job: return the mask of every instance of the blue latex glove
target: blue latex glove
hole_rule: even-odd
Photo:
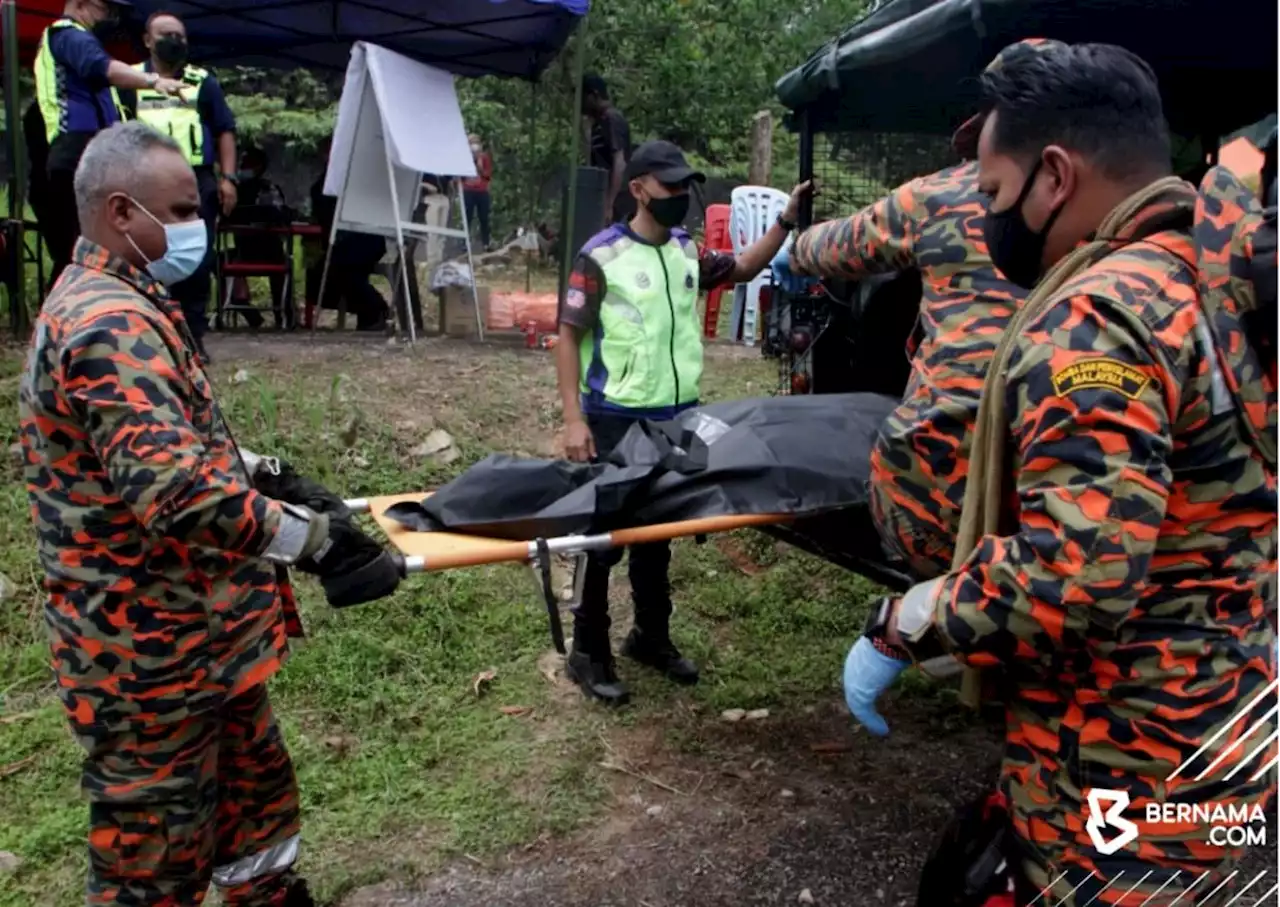
[[[771,262],[771,270],[774,283],[789,293],[800,293],[816,282],[815,278],[793,274],[790,265],[790,244],[783,247],[775,256]]]
[[[896,659],[881,653],[867,637],[860,637],[850,650],[845,662],[843,682],[847,706],[856,720],[875,736],[885,736],[890,732],[887,724],[876,708],[877,699],[909,665],[909,661]]]

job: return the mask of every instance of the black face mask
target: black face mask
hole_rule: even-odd
[[[122,34],[121,20],[115,11],[111,10],[106,18],[92,25],[91,31],[99,41],[105,43],[117,40]]]
[[[1022,209],[1042,164],[1042,158],[1032,168],[1017,199],[1010,207],[998,212],[988,210],[983,224],[984,236],[992,262],[1011,282],[1026,289],[1033,288],[1042,275],[1041,263],[1047,236],[1062,209],[1061,205],[1051,212],[1043,228],[1035,232],[1027,225]]]
[[[183,66],[187,60],[188,48],[186,40],[174,35],[166,35],[155,40],[154,51],[157,60],[169,66],[177,68]]]
[[[646,207],[656,222],[661,226],[669,229],[682,223],[688,213],[690,198],[688,192],[663,198],[650,198]]]

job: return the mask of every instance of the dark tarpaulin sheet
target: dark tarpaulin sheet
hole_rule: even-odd
[[[1119,44],[1144,57],[1158,75],[1171,128],[1183,136],[1222,136],[1258,120],[1277,109],[1277,5],[1275,0],[1242,0],[1226,5],[1217,0],[891,0],[845,31],[776,83],[777,96],[788,109],[807,110],[813,132],[860,131],[948,134],[977,109],[977,75],[1003,46],[1026,37]]]
[[[589,464],[490,456],[433,494],[422,504],[396,504],[386,514],[412,529],[452,531],[520,541],[717,516],[772,513],[802,515],[827,514],[847,509],[866,509],[870,453],[883,420],[898,403],[893,398],[865,393],[750,399],[707,405],[669,422],[636,423],[606,461]]]
[[[134,19],[143,20],[153,12],[164,11],[179,15],[187,26],[195,62],[279,68],[306,67],[346,71],[351,45],[356,41],[370,42],[462,76],[499,75],[533,79],[553,60],[588,7],[589,0],[134,0]],[[39,2],[18,4],[40,6]]]

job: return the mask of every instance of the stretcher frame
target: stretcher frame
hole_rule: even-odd
[[[575,534],[539,540],[516,541],[445,532],[422,533],[411,530],[384,515],[386,510],[397,503],[422,501],[428,493],[345,500],[346,507],[354,513],[369,514],[404,557],[406,573],[420,573],[509,562],[536,562],[542,543],[552,555],[576,555],[635,545],[790,522],[795,518],[786,514],[757,514],[720,516],[657,524],[589,535]],[[423,553],[424,548],[434,548],[439,552],[433,555]]]
[[[632,545],[666,541],[691,536],[700,539],[710,534],[792,522],[796,517],[785,514],[752,514],[720,516],[657,524],[588,535],[578,534],[524,541],[516,541],[455,533],[414,531],[386,516],[386,510],[398,503],[423,501],[429,493],[417,493],[346,500],[344,504],[353,513],[370,515],[402,556],[404,575],[507,563],[530,563],[539,571],[554,646],[561,655],[566,653],[559,601],[551,582],[551,560],[553,556],[579,556]],[[575,586],[582,580],[583,570],[577,569]]]
[[[538,570],[553,642],[558,653],[566,654],[559,599],[552,586],[551,563],[552,556],[579,556],[634,545],[692,537],[700,541],[709,535],[746,528],[786,527],[799,519],[793,514],[743,514],[701,518],[635,527],[588,535],[578,534],[524,541],[516,541],[445,532],[421,532],[409,529],[385,514],[395,504],[405,502],[421,503],[430,493],[417,493],[346,500],[344,504],[352,513],[370,515],[403,557],[405,575],[506,563],[530,563]],[[918,665],[930,676],[940,680],[958,673],[960,665],[950,656],[941,656]],[[575,575],[575,597],[581,594],[580,584],[584,574],[580,561]]]

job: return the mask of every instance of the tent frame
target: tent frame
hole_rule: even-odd
[[[488,36],[476,31],[475,27],[498,21],[506,23],[540,18],[545,14],[532,12],[523,15],[494,18],[479,18],[457,24],[444,24],[414,13],[381,10],[377,5],[367,0],[342,0],[348,5],[374,11],[387,12],[417,25],[413,27],[351,36],[351,42],[361,41],[378,44],[401,53],[405,52],[386,42],[390,39],[429,32],[443,27],[456,32],[495,41],[517,51],[525,46],[516,41],[498,36]],[[250,11],[238,11],[234,16],[246,22],[267,25],[276,30],[296,34],[302,41],[273,45],[272,54],[285,50],[292,50],[329,43],[303,30],[260,19],[258,14],[314,5],[314,0],[271,0],[258,4]],[[203,14],[183,16],[188,21],[224,13],[203,0],[186,0],[187,4],[203,11]],[[415,59],[430,64],[457,62],[467,59],[468,53],[427,57],[414,55]],[[298,61],[298,67],[317,68],[315,61]],[[216,54],[206,59],[213,63],[219,58]],[[289,59],[297,59],[288,54],[281,54]]]
[[[18,58],[17,0],[0,0],[0,29],[3,33],[4,63],[4,107],[9,144],[10,173],[8,182],[9,200],[8,218],[11,225],[9,236],[16,247],[11,253],[17,263],[18,272],[12,285],[9,302],[10,325],[15,337],[25,333],[30,327],[29,312],[26,303],[26,240],[25,236],[26,184],[21,177],[26,170],[24,137],[22,131],[19,91],[20,62]]]

